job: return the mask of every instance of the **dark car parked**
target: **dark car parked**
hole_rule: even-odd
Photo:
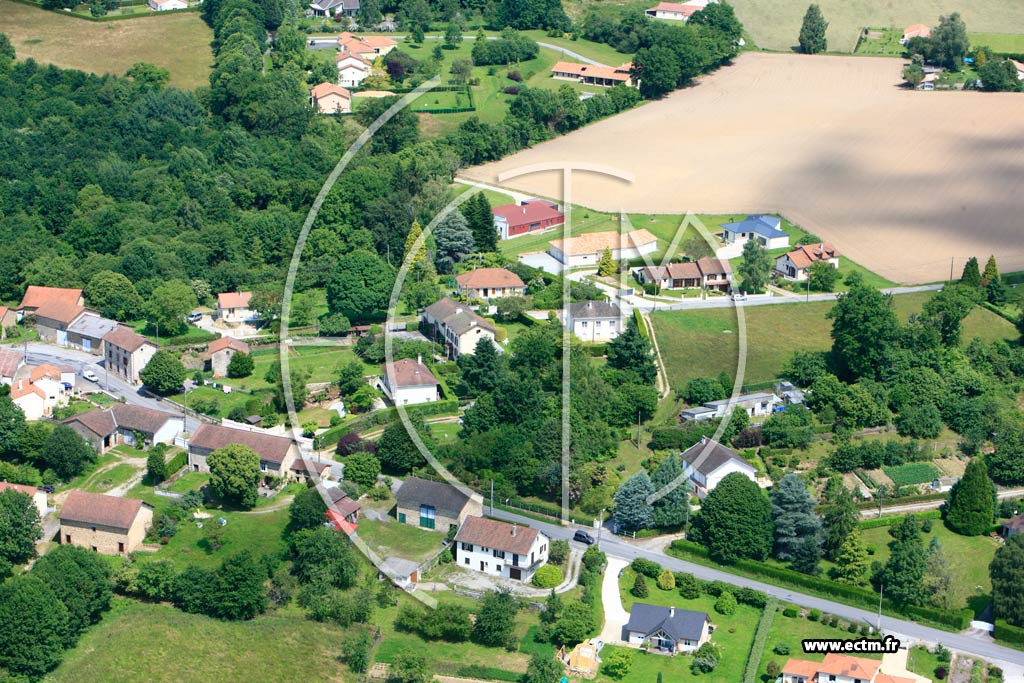
[[[595,544],[595,539],[588,533],[582,530],[577,530],[573,536],[573,540],[583,543],[589,546]]]

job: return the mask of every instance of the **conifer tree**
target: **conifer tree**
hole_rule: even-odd
[[[983,534],[994,521],[995,513],[995,503],[994,486],[988,475],[984,459],[974,458],[969,462],[961,479],[953,486],[948,499],[945,522],[950,529],[961,535],[974,536]]]

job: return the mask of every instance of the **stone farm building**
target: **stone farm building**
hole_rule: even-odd
[[[494,298],[526,295],[526,285],[518,275],[504,268],[478,268],[455,277],[458,294],[469,299],[481,299],[489,301]]]
[[[24,364],[24,356],[23,352],[12,349],[0,348],[0,385],[11,385],[18,371]]]
[[[139,500],[73,490],[66,499],[59,513],[61,543],[89,548],[104,555],[126,554],[134,551],[143,543],[147,529],[152,523],[153,507]]]
[[[184,431],[184,419],[181,415],[124,403],[116,403],[107,408],[96,408],[66,419],[62,423],[72,428],[81,436],[101,455],[118,445],[124,444],[138,448],[143,448],[160,443],[172,446],[176,437]]]
[[[208,472],[207,457],[214,451],[233,444],[241,444],[253,450],[260,457],[260,472],[267,477],[289,478],[294,476],[292,466],[299,454],[299,447],[291,438],[271,434],[255,428],[251,429],[233,428],[203,423],[197,428],[188,443],[188,467],[190,471],[201,472]]]
[[[535,572],[548,561],[549,539],[536,529],[478,516],[472,516],[466,518],[455,537],[453,548],[456,563],[461,567],[503,578],[527,582],[531,581]]]
[[[552,78],[562,80],[575,81],[586,85],[608,87],[618,85],[625,85],[638,88],[639,83],[631,76],[632,63],[626,63],[617,67],[561,61],[559,61],[551,68]]]
[[[610,250],[613,259],[618,261],[635,259],[655,252],[658,248],[657,238],[646,229],[638,229],[623,234],[617,231],[608,231],[587,233],[566,239],[560,239],[549,242],[548,253],[561,264],[569,268],[590,266],[595,267],[606,249]]]
[[[482,499],[478,494],[470,493],[447,483],[437,482],[411,476],[406,478],[395,495],[396,501],[396,517],[399,523],[443,531],[462,525],[467,518],[484,514]]]
[[[500,205],[492,208],[495,228],[501,239],[508,239],[561,226],[565,221],[565,216],[556,203],[541,199],[531,199],[518,204],[512,204]]]
[[[237,353],[250,354],[250,346],[245,342],[225,335],[209,343],[205,352],[201,357],[205,368],[212,371],[215,377],[223,377],[227,375],[227,370],[232,357]]]
[[[12,308],[5,306],[0,306],[0,342],[8,337],[8,331],[12,331],[16,328],[18,321],[17,312]]]

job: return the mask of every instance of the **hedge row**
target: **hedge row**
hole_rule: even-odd
[[[328,430],[321,435],[320,442],[322,446],[331,446],[336,445],[341,437],[359,430],[375,426],[388,424],[399,420],[398,408],[394,407],[368,414],[364,417],[343,426],[339,426]],[[452,413],[458,410],[460,403],[456,398],[428,403],[412,405],[404,407],[410,417],[426,417],[448,413]]]
[[[899,497],[900,498],[886,498],[885,500],[891,504],[907,504],[917,502],[922,502],[936,500],[943,500],[947,497],[948,493],[936,493],[932,494],[923,494]],[[869,501],[855,504],[858,509],[868,509],[877,507],[877,502]]]
[[[732,566],[742,572],[758,577],[770,579],[799,588],[804,588],[865,609],[873,609],[878,605],[877,595],[873,590],[840,584],[825,578],[807,575],[796,571],[751,560],[739,560]],[[909,616],[916,617],[952,628],[958,631],[967,628],[973,617],[973,611],[966,608],[955,613],[921,606],[897,606],[886,598],[884,605],[888,610]],[[671,549],[680,554],[695,555],[704,559],[708,559],[708,553],[703,547],[690,541],[680,539],[672,542]]]
[[[1000,640],[1017,645],[1024,645],[1024,628],[1014,626],[1001,619],[996,619],[993,634],[996,640]]]
[[[645,321],[643,319],[639,308],[634,308],[633,314],[637,325],[638,330],[643,337],[648,338],[649,334]]]
[[[743,683],[757,683],[757,675],[759,664],[764,652],[767,640],[777,609],[777,602],[774,598],[766,603],[756,630],[753,644],[749,653],[742,679]]]
[[[889,526],[899,521],[904,517],[910,515],[893,515],[863,520],[859,522],[859,526],[863,530],[881,527],[885,526]],[[912,515],[919,520],[932,519],[941,519],[941,510],[932,510]]]
[[[169,477],[176,473],[184,467],[185,467],[187,460],[187,451],[181,451],[173,456],[166,466],[166,472],[168,477]]]

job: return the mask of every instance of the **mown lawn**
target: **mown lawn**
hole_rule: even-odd
[[[987,47],[996,52],[1003,53],[1024,53],[1024,33],[978,33],[970,32],[968,36],[972,48]]]
[[[112,608],[99,623],[87,629],[78,644],[65,655],[63,663],[45,679],[49,683],[79,683],[83,681],[110,683],[213,681],[220,683],[250,683],[256,681],[354,681],[339,659],[340,646],[347,632],[334,624],[313,622],[297,609],[287,609],[260,617],[248,622],[230,622],[182,612],[168,605],[144,603],[124,598],[115,598]]]
[[[934,679],[935,670],[940,664],[938,657],[923,646],[916,646],[909,649],[907,667],[909,671],[928,678]],[[948,670],[949,666],[948,663],[944,665]]]
[[[899,43],[903,34],[903,29],[879,28],[873,28],[869,29],[869,37],[862,38],[856,50],[856,54],[884,56],[902,56],[905,51],[905,47]]]
[[[769,662],[774,661],[781,667],[791,657],[819,662],[825,658],[823,653],[803,653],[802,640],[852,638],[859,637],[859,635],[850,634],[846,629],[836,628],[801,617],[785,617],[780,609],[773,621],[759,667],[759,680],[763,680]],[[774,648],[781,643],[789,646],[789,655],[781,655],[774,652]],[[862,658],[880,660],[881,654],[867,653],[855,655]]]
[[[383,558],[394,556],[416,561],[424,561],[441,550],[447,530],[432,531],[393,521],[384,522],[365,520],[359,520],[357,535],[373,550]]]
[[[95,475],[88,480],[83,487],[84,491],[95,493],[105,493],[128,481],[133,476],[141,470],[126,463],[122,463],[114,466],[109,469]]]
[[[187,472],[179,478],[167,488],[170,492],[183,493],[200,488],[209,482],[210,474],[201,472]]]
[[[198,12],[175,13],[157,17],[154,13],[139,18],[105,22],[93,22],[6,0],[0,0],[0,31],[9,37],[20,60],[32,58],[40,62],[90,72],[122,75],[136,62],[143,61],[170,70],[172,86],[190,89],[200,85],[207,85],[213,59],[210,44],[213,38],[211,29],[203,22]]]
[[[734,614],[726,616],[715,612],[713,608],[716,598],[704,594],[694,600],[683,599],[676,590],[663,591],[658,588],[655,581],[645,578],[648,584],[648,597],[641,599],[634,598],[630,592],[634,584],[636,575],[628,566],[619,579],[620,596],[627,611],[637,602],[704,612],[708,614],[715,629],[710,640],[720,648],[721,658],[719,666],[709,678],[718,681],[740,681],[753,640],[755,627],[762,611],[746,605],[739,605]],[[690,672],[690,658],[685,656],[668,657],[654,654],[647,654],[637,651],[629,674],[621,680],[630,683],[647,683],[656,680],[658,672],[662,672],[665,681],[696,680],[702,679]],[[602,673],[597,679],[601,683],[614,681]]]
[[[655,311],[651,317],[672,387],[683,387],[690,378],[712,376],[724,371],[735,376],[739,349],[737,311],[731,308],[685,311]],[[796,351],[824,351],[831,348],[831,321],[825,317],[834,305],[832,301],[747,307],[743,309],[747,339],[746,369],[743,380],[746,384],[771,381],[776,378],[787,360]],[[986,341],[998,339],[1016,340],[1019,336],[1012,324],[987,310],[976,308],[965,320],[963,326],[964,344],[977,335]],[[917,312],[933,294],[928,291],[894,296],[895,310],[902,320]]]

